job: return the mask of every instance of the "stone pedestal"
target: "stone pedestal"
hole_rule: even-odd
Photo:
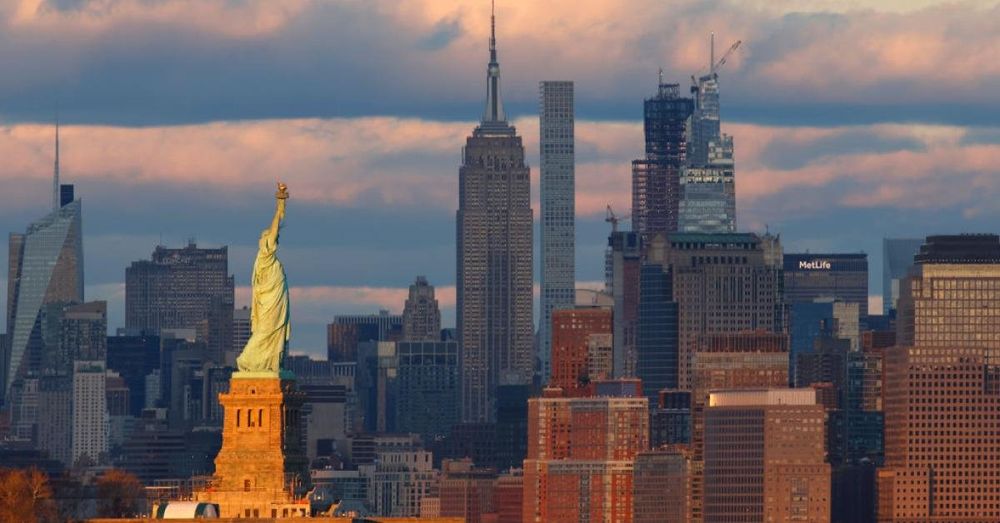
[[[283,507],[301,505],[303,496],[309,485],[308,463],[303,445],[304,440],[301,408],[304,401],[304,394],[296,389],[294,379],[284,376],[237,375],[231,379],[229,392],[220,394],[219,398],[224,411],[223,440],[221,449],[215,460],[215,477],[211,487],[198,494],[198,499],[219,503],[222,517],[270,517],[276,513],[280,516]]]

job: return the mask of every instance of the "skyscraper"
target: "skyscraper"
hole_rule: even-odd
[[[693,99],[680,97],[678,84],[663,84],[662,71],[657,94],[644,101],[645,158],[632,162],[632,226],[634,231],[642,235],[645,240],[655,234],[677,231],[680,193],[680,172],[687,163],[688,121],[694,109]]]
[[[106,369],[103,361],[75,361],[73,373],[72,446],[72,459],[74,464],[85,456],[94,464],[100,463],[108,449],[108,413],[106,403]]]
[[[425,276],[418,276],[414,284],[410,285],[408,297],[405,302],[403,313],[403,328],[402,339],[408,341],[440,341],[441,319],[438,301],[435,297],[434,287],[430,285]]]
[[[857,304],[859,309],[859,319],[864,322],[868,314],[868,263],[867,254],[861,253],[814,254],[809,253],[785,253],[783,263],[785,303],[810,302],[817,299],[828,298]]]
[[[227,353],[233,350],[231,329],[233,324],[234,280],[228,271],[228,248],[198,248],[192,241],[186,247],[175,249],[157,245],[150,260],[135,261],[126,270],[126,327],[132,329],[145,329],[157,334],[164,329],[196,329],[208,346],[211,361],[223,363]]]
[[[648,264],[660,266],[671,274],[673,300],[677,305],[677,351],[678,385],[682,388],[691,388],[690,375],[691,356],[702,336],[714,334],[734,334],[750,331],[781,333],[784,328],[784,307],[781,290],[780,245],[778,238],[768,235],[761,236],[747,233],[721,234],[674,233],[667,235],[659,235],[652,240],[648,250]],[[640,339],[639,347],[646,343]]]
[[[916,238],[884,238],[883,243],[883,263],[882,286],[883,308],[884,314],[889,315],[891,310],[895,310],[900,290],[900,283],[907,275],[909,269],[913,264],[913,258],[918,252],[924,240]]]
[[[496,52],[495,20],[493,16],[487,79],[487,101],[481,122],[467,139],[459,172],[459,208],[457,212],[457,323],[462,353],[462,417],[465,422],[488,422],[496,419],[496,391],[498,386],[530,383],[533,375],[532,220],[529,167],[525,164],[522,140],[506,119],[500,95],[500,71]]]
[[[552,341],[551,318],[554,309],[574,306],[575,290],[575,198],[574,155],[574,84],[570,81],[542,81],[540,85],[541,100],[540,109],[540,240],[541,250],[539,347],[540,380],[544,383],[550,375]]]
[[[1000,236],[988,235],[930,236],[919,250],[909,275],[901,281],[898,305],[897,346],[885,349],[883,400],[885,419],[885,467],[878,471],[879,521],[958,521],[981,522],[1000,520],[1000,491],[996,487],[1000,457],[1000,298]]]
[[[736,207],[735,178],[732,136],[724,135],[707,143],[708,153],[706,163],[696,166],[683,167],[680,178],[680,197],[678,213],[678,231],[685,232],[718,233],[729,233],[736,232]]]
[[[82,210],[80,200],[74,200],[72,186],[59,186],[58,133],[57,127],[54,175],[53,210],[43,218],[29,225],[24,234],[11,234],[9,238],[9,258],[7,306],[7,341],[0,363],[0,399],[5,402],[13,381],[39,369],[31,367],[40,363],[41,340],[39,317],[45,304],[82,302],[84,293],[82,229]]]
[[[764,390],[722,391],[711,393],[705,416],[704,519],[705,523],[719,523],[749,521],[805,521],[820,523],[830,522],[830,465],[825,462],[824,408],[816,402],[816,392],[811,389],[762,389]]]

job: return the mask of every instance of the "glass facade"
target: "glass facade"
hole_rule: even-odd
[[[29,226],[25,234],[11,234],[10,239],[10,262],[8,280],[8,344],[3,359],[4,397],[15,380],[39,369],[31,367],[41,362],[42,341],[40,316],[44,305],[54,303],[83,302],[83,267],[81,202],[76,199]]]
[[[664,266],[657,264],[642,265],[640,276],[639,311],[637,334],[637,357],[636,374],[642,381],[643,393],[650,401],[652,405],[657,403],[660,390],[678,387],[678,305],[673,299],[672,275]]]
[[[683,168],[680,179],[680,190],[678,230],[682,232],[729,233],[736,231],[735,183],[732,140],[730,136],[723,135],[716,141],[709,142],[706,146],[711,149],[706,163],[701,166]]]

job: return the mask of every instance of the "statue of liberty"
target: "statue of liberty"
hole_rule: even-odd
[[[254,373],[279,374],[290,336],[289,314],[289,295],[285,272],[281,263],[276,256],[280,226],[285,214],[286,202],[289,196],[286,185],[279,182],[276,196],[276,209],[270,228],[262,232],[259,241],[259,249],[254,263],[252,279],[251,336],[237,361],[238,370],[242,373]]]

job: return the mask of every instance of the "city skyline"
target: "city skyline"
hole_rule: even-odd
[[[387,7],[375,14],[379,27],[405,27],[400,37],[372,51],[376,59],[389,50],[403,53],[406,73],[416,64],[441,78],[414,75],[411,106],[354,104],[358,86],[374,78],[372,70],[346,67],[336,81],[293,68],[289,77],[327,87],[325,97],[304,96],[300,107],[251,107],[247,100],[262,95],[231,91],[228,105],[217,88],[229,77],[224,70],[186,114],[176,111],[176,95],[148,87],[156,78],[141,74],[134,85],[147,96],[145,104],[121,98],[116,110],[92,90],[113,78],[97,42],[129,19],[161,30],[187,26],[174,2],[153,7],[130,3],[101,19],[101,5],[65,1],[59,5],[23,3],[0,12],[15,43],[28,31],[65,30],[48,49],[21,47],[56,64],[73,63],[72,71],[54,67],[50,78],[24,74],[28,92],[0,81],[0,118],[10,132],[0,138],[0,149],[10,160],[0,173],[8,188],[0,198],[0,218],[7,231],[20,231],[47,211],[53,161],[51,121],[57,104],[62,122],[62,182],[73,183],[87,210],[84,231],[87,300],[108,300],[110,330],[124,325],[124,269],[131,262],[146,258],[157,243],[181,248],[192,235],[204,246],[229,246],[239,306],[246,304],[254,234],[239,229],[236,217],[255,218],[248,202],[270,190],[272,179],[287,174],[297,205],[285,232],[296,322],[292,350],[323,354],[325,325],[335,314],[401,311],[408,284],[421,273],[439,290],[445,326],[454,324],[454,273],[445,262],[454,253],[455,151],[480,113],[482,100],[481,55],[487,32],[484,4],[434,5],[425,14]],[[959,56],[973,60],[997,38],[989,23],[998,7],[966,4],[907,9],[868,4],[874,11],[849,11],[819,1],[795,16],[790,6],[765,8],[737,23],[742,10],[731,3],[699,10],[684,1],[665,6],[637,3],[654,20],[673,16],[685,22],[684,45],[667,31],[654,33],[632,13],[620,14],[631,36],[606,27],[591,40],[628,42],[603,52],[620,52],[629,67],[584,65],[574,54],[594,47],[556,31],[546,42],[527,38],[538,25],[566,18],[567,32],[605,14],[601,6],[554,6],[552,15],[534,22],[527,7],[502,2],[496,7],[506,60],[504,92],[511,123],[523,134],[532,177],[532,208],[538,211],[537,81],[556,78],[574,79],[577,91],[577,280],[597,289],[603,274],[601,256],[609,227],[602,220],[608,202],[621,214],[628,208],[628,161],[641,155],[641,99],[655,89],[657,68],[663,66],[665,80],[687,86],[688,76],[706,72],[709,32],[715,31],[719,49],[740,38],[747,43],[721,71],[724,102],[722,132],[735,136],[741,230],[777,232],[789,252],[868,252],[873,275],[879,271],[882,237],[921,237],[934,233],[989,230],[996,219],[997,171],[989,160],[1000,152],[1000,119],[991,110],[998,72],[987,59],[971,70]],[[359,13],[335,12],[305,1],[279,14],[262,4],[205,14],[191,48],[238,53],[252,42],[274,49],[311,13],[335,26]],[[873,22],[879,19],[883,33],[865,44],[884,43],[865,71],[858,64],[824,54]],[[984,30],[976,49],[928,25],[930,20]],[[824,67],[865,81],[802,85]],[[298,67],[269,55],[249,64],[258,69]],[[332,38],[314,44],[329,49],[334,65],[344,54]],[[171,71],[195,67],[161,58]],[[881,282],[871,275],[870,294],[880,295]],[[543,50],[539,58],[527,54],[526,41]],[[131,51],[123,48],[110,54],[128,62]],[[403,257],[413,268],[402,272],[394,262]],[[810,28],[819,34],[805,38],[793,32]],[[81,59],[68,41],[90,52]],[[195,83],[175,87],[190,96]],[[909,86],[887,96],[897,81]],[[937,52],[913,55],[928,46]],[[922,37],[906,32],[926,28]],[[322,230],[320,241],[306,244]]]

